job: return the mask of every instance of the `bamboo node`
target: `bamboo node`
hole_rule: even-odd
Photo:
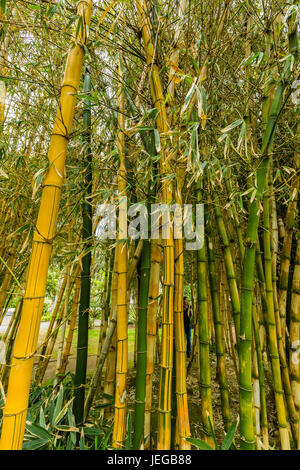
[[[54,136],[55,136],[55,135],[63,138],[67,140],[68,142],[70,139],[70,137],[69,136],[64,134],[56,133],[53,132],[51,135]]]
[[[201,388],[210,389],[212,388],[211,384],[204,384],[200,382],[200,386]]]
[[[255,445],[255,440],[251,440],[251,441],[246,439],[243,435],[242,437],[241,435],[240,440],[246,443],[247,444],[251,445]]]
[[[22,299],[24,300],[29,300],[42,299],[46,296],[44,295],[42,296],[31,297],[27,296]]]
[[[4,412],[3,417],[13,417],[21,414],[25,412],[27,412],[28,407],[26,407],[26,408],[20,411],[15,413],[7,414],[6,415]]]
[[[161,408],[157,408],[157,411],[162,414],[170,414],[171,412],[171,410],[162,410]]]
[[[252,393],[252,388],[250,389],[244,388],[246,387],[239,386],[239,389],[243,391],[245,391],[249,393]]]

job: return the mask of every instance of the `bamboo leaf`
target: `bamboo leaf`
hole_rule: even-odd
[[[264,53],[262,52],[258,52],[254,54],[253,54],[249,57],[243,61],[243,62],[245,66],[249,65],[257,59],[255,64],[253,65],[256,67],[258,67],[263,59],[264,57]]]
[[[228,134],[224,134],[218,139],[218,143],[219,141],[221,143],[227,136],[228,138]]]
[[[237,147],[238,151],[240,148],[244,138],[246,137],[246,133],[247,127],[245,122],[243,122],[239,136]]]
[[[237,421],[235,421],[231,426],[224,439],[221,446],[221,450],[229,450],[233,441],[234,437],[237,427]]]
[[[155,146],[157,153],[160,153],[161,149],[161,146],[160,137],[157,129],[154,129],[155,145]]]
[[[52,421],[51,419],[52,425],[59,423],[58,422],[58,420],[57,420],[61,411],[63,400],[63,387],[61,386],[59,390],[59,391],[55,406]]]
[[[141,126],[137,126],[136,128],[139,132],[148,131],[154,130],[154,128],[153,127]]]
[[[60,430],[58,431],[63,431],[73,433],[79,432],[79,428],[73,426],[65,425],[58,425],[54,427],[56,428],[54,429]]]
[[[40,410],[40,418],[39,423],[41,427],[46,428],[45,415],[42,407]]]
[[[46,14],[49,18],[52,18],[55,14],[57,12],[58,6],[59,5],[51,5],[48,10]]]
[[[73,414],[72,413],[71,406],[69,406],[68,409],[67,415],[68,419],[68,423],[71,428],[75,428],[75,419]],[[76,444],[76,432],[71,431],[70,434],[70,439],[74,447]]]
[[[95,427],[97,426],[93,427],[85,427],[84,430],[84,434],[89,437],[100,436],[100,435],[104,435],[104,431],[99,427]]]
[[[1,176],[7,179],[10,178],[8,176],[2,168],[0,168],[0,176]]]
[[[107,448],[108,441],[112,432],[114,424],[113,422],[112,422],[107,432],[105,437],[101,448],[102,450],[106,450]]]
[[[125,442],[125,449],[127,450],[131,450],[132,446],[132,414],[130,410],[128,413],[127,434],[127,436]]]
[[[27,426],[26,427],[29,432],[34,435],[41,439],[48,440],[48,441],[51,440],[52,436],[46,429],[37,424],[31,423],[32,424],[27,424]]]
[[[207,415],[210,431],[214,441],[215,447],[215,449],[218,449],[218,445],[217,444],[214,430],[212,422],[209,415],[208,411],[207,410]]]
[[[87,448],[85,444],[84,433],[84,431],[82,427],[80,438],[79,445],[79,449],[82,450],[87,450]]]
[[[221,130],[222,133],[226,133],[230,131],[236,127],[240,125],[244,122],[241,118],[240,120],[238,120],[231,124]]]
[[[60,422],[67,412],[70,404],[73,402],[74,398],[71,398],[64,406],[58,414],[54,419],[54,424],[58,424]]]
[[[143,121],[145,121],[149,119],[155,119],[157,116],[159,112],[159,109],[155,108],[153,108],[148,110],[147,110],[143,117]]]
[[[193,95],[197,80],[197,77],[195,77],[191,87],[190,88],[188,92],[184,101],[184,103],[180,113],[181,116],[183,116],[183,115],[186,110]]]
[[[49,440],[45,439],[36,439],[32,440],[24,441],[22,449],[25,450],[34,450],[45,447],[49,442]]]
[[[214,450],[211,446],[204,441],[199,439],[193,438],[187,438],[186,440],[197,447],[202,450]]]
[[[71,436],[69,436],[67,441],[66,450],[74,450],[75,446],[75,445],[72,441]]]

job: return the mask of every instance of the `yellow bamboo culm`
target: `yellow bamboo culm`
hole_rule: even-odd
[[[147,350],[146,373],[145,419],[144,430],[145,441],[144,448],[147,449],[150,447],[151,435],[151,422],[152,400],[153,380],[156,346],[157,324],[158,308],[159,284],[161,257],[161,247],[158,240],[151,240],[151,265],[149,287],[149,296],[147,318]]]
[[[186,349],[184,327],[183,295],[184,293],[184,251],[183,238],[174,240],[175,252],[175,281],[174,304],[175,341],[176,357],[176,389],[177,411],[176,441],[180,450],[191,450],[191,445],[186,439],[190,437],[190,428],[186,381]],[[179,165],[177,172],[177,184],[175,198],[176,204],[182,206],[182,189],[184,181],[185,169],[185,165]]]
[[[290,367],[291,385],[294,402],[297,411],[300,411],[300,372],[299,351],[297,351],[297,346],[299,345],[300,337],[300,240],[298,238],[297,243],[295,265],[293,277],[292,288],[291,314],[290,325],[290,347],[291,351],[290,356]]]
[[[41,200],[36,227],[33,238],[32,251],[29,266],[20,324],[14,349],[6,403],[3,418],[3,424],[0,445],[0,450],[18,450],[22,448],[34,356],[37,344],[44,299],[48,269],[58,213],[61,190],[63,179],[67,147],[73,121],[76,98],[81,75],[84,53],[83,45],[87,40],[87,33],[92,11],[92,0],[78,1],[77,13],[79,17],[75,25],[71,48],[68,54],[64,77],[61,90],[60,102],[51,138],[48,156],[50,165],[44,181]]]
[[[176,432],[175,446],[181,450],[191,450],[191,445],[186,439],[190,437],[190,431],[189,416],[186,383],[186,351],[184,327],[183,297],[184,291],[184,251],[182,238],[174,240],[175,275],[174,282],[174,321],[176,360],[176,399],[177,403]],[[180,48],[183,41],[183,29],[179,21],[174,36],[174,48],[170,57],[170,64],[168,94],[171,104],[175,94],[175,87],[177,82],[176,73],[178,67],[180,55]],[[182,190],[185,176],[186,168],[185,164],[180,161],[180,152],[176,154],[177,177],[176,181],[175,200],[176,204],[182,206]],[[180,0],[178,7],[178,17],[183,19],[185,14],[187,4],[186,0]]]
[[[119,211],[119,225],[118,244],[116,248],[117,264],[117,350],[116,377],[115,406],[113,437],[113,448],[122,448],[125,440],[126,422],[126,385],[128,365],[128,327],[127,304],[127,247],[126,243],[127,233],[127,211],[126,188],[125,146],[124,121],[124,113],[125,99],[122,80],[123,79],[121,63],[120,57],[118,63],[118,107],[119,111],[118,116],[118,128],[117,145],[119,153],[120,163],[118,175]]]
[[[173,324],[174,268],[174,242],[172,229],[167,237],[164,241],[163,248],[164,257],[163,296],[162,323],[162,339],[160,384],[158,414],[158,433],[157,448],[160,450],[166,450],[170,449],[171,441],[171,390],[173,359]],[[155,60],[155,49],[151,39],[151,32],[147,4],[146,0],[136,0],[139,22],[145,50],[150,81],[151,94],[154,106],[159,110],[157,117],[157,128],[160,138],[160,152],[161,156],[160,163],[160,175],[162,191],[162,202],[171,206],[173,195],[173,185],[169,177],[170,173],[170,156],[165,147],[167,135],[169,131],[169,126],[158,66]]]

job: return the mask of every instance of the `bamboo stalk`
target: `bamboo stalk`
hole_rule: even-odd
[[[261,426],[264,446],[268,449],[269,448],[268,429],[267,409],[265,387],[265,376],[264,372],[263,363],[262,353],[259,334],[259,328],[257,314],[257,310],[253,301],[252,321],[253,327],[253,333],[255,344],[255,351],[256,359],[255,357],[256,364],[259,383],[260,410],[261,422]]]
[[[112,338],[108,351],[106,363],[106,370],[104,386],[103,391],[106,396],[113,396],[114,394],[115,381],[116,363],[116,349],[117,335],[117,331],[115,328]],[[111,300],[110,321],[115,314],[117,319],[117,291],[118,287],[117,256],[117,251],[115,248],[114,257],[114,264],[112,282]],[[108,419],[111,414],[111,408],[105,408],[104,413],[104,417]],[[104,398],[104,403],[108,403],[108,399]]]
[[[237,348],[239,347],[240,325],[240,301],[238,288],[235,269],[230,247],[229,241],[221,210],[218,204],[218,200],[215,200],[215,205],[214,205],[216,224],[221,242],[221,246],[224,254],[224,263],[226,271],[228,285],[230,294],[230,298],[235,326],[236,334]]]
[[[111,270],[109,270],[109,264],[113,263],[113,258],[111,258],[111,262],[109,263],[109,258],[110,254],[107,250],[105,258],[105,270],[103,287],[102,300],[101,327],[100,325],[99,340],[97,357],[97,361],[98,360],[100,352],[103,342],[105,338],[108,321],[108,315],[107,302],[109,294],[108,292],[109,286],[109,281]]]
[[[93,375],[87,396],[85,401],[84,412],[84,418],[86,419],[88,415],[90,409],[94,398],[101,385],[101,377],[104,364],[107,357],[110,345],[114,334],[116,329],[117,313],[115,309],[109,323],[106,337],[105,338],[103,344],[97,364],[96,369]]]
[[[210,355],[209,347],[210,348],[208,324],[207,288],[206,279],[206,247],[203,239],[202,247],[197,251],[198,285],[198,318],[199,340],[200,370],[200,383],[201,405],[201,414],[205,440],[211,447],[215,446],[208,419],[208,416],[213,426],[213,414],[212,407],[211,384]],[[200,180],[196,184],[196,196],[198,204],[202,202],[201,195],[202,189]]]
[[[78,89],[84,52],[82,44],[86,42],[86,28],[89,24],[91,14],[92,4],[90,0],[78,2],[78,14],[82,22],[82,26],[79,30],[78,37],[74,34],[74,47],[69,51],[61,94],[60,103],[50,144],[48,157],[51,164],[44,181],[42,196],[32,247],[32,252],[29,266],[20,324],[15,344],[11,371],[9,380],[6,404],[4,411],[2,431],[0,445],[0,449],[18,449],[22,447],[28,401],[31,374],[38,337],[38,332],[43,306],[48,268],[57,217],[68,140],[72,125],[74,113],[75,95]],[[78,25],[78,19],[75,25],[75,32]]]
[[[118,239],[119,243],[116,248],[117,264],[118,275],[117,282],[117,357],[116,380],[115,403],[115,413],[113,433],[113,448],[122,448],[124,444],[126,427],[126,397],[127,393],[126,388],[128,364],[128,326],[127,303],[127,247],[126,243],[127,227],[126,213],[127,211],[126,188],[125,144],[124,127],[124,115],[125,97],[123,87],[123,75],[120,56],[118,62],[118,106],[119,110],[118,117],[118,128],[117,143],[120,161],[118,176],[119,210],[119,232]]]
[[[146,378],[147,346],[147,316],[149,287],[150,265],[150,244],[149,240],[144,240],[139,269],[140,278],[139,283],[138,309],[137,324],[137,354],[136,377],[135,411],[133,443],[133,448],[138,450],[144,447],[144,434],[145,412]]]
[[[288,281],[290,262],[292,239],[294,227],[298,211],[298,198],[300,179],[299,171],[300,167],[300,154],[298,148],[297,148],[294,155],[294,160],[296,173],[292,183],[291,192],[291,199],[289,203],[286,215],[285,233],[281,255],[281,264],[279,286],[279,310],[280,314],[283,339],[285,342],[286,310]],[[289,51],[296,63],[299,59],[299,42],[297,30],[298,26],[296,10],[293,10],[288,19],[288,30]],[[300,130],[300,125],[298,121],[297,131],[298,135]]]
[[[62,305],[57,313],[59,314],[54,316],[54,311],[50,323],[56,321],[54,331],[52,326],[50,333],[49,332],[51,324],[49,326],[47,332],[46,337],[42,344],[42,348],[41,357],[42,361],[39,361],[35,375],[35,384],[41,384],[43,380],[46,371],[54,348],[60,327],[62,322],[64,310],[64,308]],[[64,294],[68,297],[73,287],[74,281],[74,276],[69,286],[69,293],[67,292]],[[61,302],[56,301],[55,311],[57,306],[59,307]],[[59,295],[65,290],[62,290],[63,285],[62,284]],[[66,284],[67,282],[67,276],[65,276]]]
[[[65,309],[63,304],[60,309],[57,317],[55,327],[49,338],[46,341],[47,348],[45,354],[44,359],[42,363],[35,376],[35,384],[42,384],[44,377],[55,346],[58,335],[60,328],[67,320],[67,318],[64,319],[64,315]],[[69,287],[69,292],[64,293],[68,298],[73,287],[74,279]]]
[[[300,336],[300,241],[298,238],[293,279],[290,322],[290,355],[289,366],[291,381],[291,385],[295,407],[299,412],[300,406],[300,369],[299,352]]]
[[[40,379],[41,370],[45,359],[45,355],[48,343],[50,339],[55,322],[57,318],[57,314],[59,310],[62,300],[67,283],[67,273],[65,273],[64,277],[57,296],[56,301],[52,314],[45,337],[45,340],[42,346],[35,376],[35,381],[38,383]]]
[[[82,237],[84,254],[82,258],[81,283],[80,297],[78,317],[78,328],[77,347],[76,364],[74,382],[74,395],[73,410],[76,424],[81,425],[84,418],[84,403],[88,350],[88,336],[91,283],[91,261],[92,257],[91,253],[93,229],[92,222],[93,213],[91,195],[92,197],[92,162],[91,139],[91,103],[89,99],[89,95],[91,91],[91,80],[89,70],[86,68],[84,82],[84,92],[87,96],[84,103],[83,116],[84,131],[83,133],[84,174],[84,179],[83,183],[85,194],[82,203]]]
[[[221,404],[223,421],[226,433],[229,429],[231,424],[231,419],[228,388],[226,373],[225,356],[224,352],[223,327],[221,319],[217,283],[214,248],[210,230],[209,229],[207,240],[208,263],[209,267],[209,277],[213,311],[216,340],[217,371],[217,375],[221,399]]]
[[[66,328],[68,315],[68,306],[70,290],[69,285],[70,287],[70,268],[68,265],[67,270],[67,278],[66,293],[64,301],[63,313],[62,318],[62,324],[60,340],[58,347],[56,366],[55,378],[53,386],[55,387],[58,383],[58,379],[57,375],[61,366],[62,360],[63,350],[65,339]]]
[[[162,326],[162,345],[161,366],[158,417],[158,437],[157,448],[166,450],[170,448],[171,440],[171,382],[173,362],[173,306],[174,284],[174,243],[171,229],[169,239],[164,240],[164,270],[163,293]],[[171,204],[173,190],[171,181],[165,177],[170,173],[169,164],[169,156],[166,150],[166,135],[169,129],[166,109],[158,67],[155,60],[155,49],[151,39],[151,33],[146,0],[136,0],[139,22],[142,34],[146,56],[150,80],[150,85],[152,98],[154,105],[159,111],[157,115],[157,128],[159,133],[161,145],[160,173],[162,188],[162,201],[167,204]]]
[[[184,324],[183,293],[184,295],[184,250],[182,238],[174,240],[175,274],[174,299],[174,316],[175,338],[175,347],[176,359],[175,363],[176,379],[176,387],[175,391],[176,395],[177,420],[176,435],[176,441],[180,450],[191,450],[191,445],[186,439],[190,437],[190,428],[186,381],[187,374],[186,369],[186,350]],[[185,165],[178,164],[177,171],[177,175],[175,199],[176,204],[182,206],[182,188],[184,183],[185,169]]]
[[[151,264],[149,286],[149,295],[147,321],[147,352],[146,375],[146,391],[145,414],[145,424],[144,429],[145,443],[144,448],[146,449],[150,447],[151,430],[152,395],[152,389],[154,368],[157,330],[157,319],[158,307],[159,285],[160,269],[161,259],[161,248],[158,240],[151,240]]]
[[[78,310],[80,294],[81,278],[77,277],[75,281],[75,290],[73,298],[72,310],[71,315],[69,329],[64,350],[60,368],[59,370],[59,374],[62,375],[65,373],[71,348],[74,331],[75,329]]]
[[[283,76],[277,87],[271,105],[267,125],[264,133],[261,151],[261,159],[258,166],[257,173],[257,186],[255,196],[250,205],[246,236],[246,246],[242,277],[242,288],[240,349],[239,353],[240,363],[240,411],[241,421],[240,425],[241,433],[241,445],[243,449],[254,449],[254,438],[252,416],[252,396],[251,373],[251,352],[252,330],[251,326],[252,308],[252,298],[254,275],[255,256],[260,210],[260,205],[264,192],[274,138],[274,133],[279,115],[281,111],[283,96],[284,91],[287,85],[287,79],[290,73],[290,65],[287,64],[284,71]],[[281,387],[278,387],[278,407],[282,416],[282,420],[280,424],[280,429],[281,441],[283,449],[289,449],[290,445],[284,412],[281,405]],[[272,285],[270,286],[269,307],[273,302]],[[270,324],[275,324],[274,319],[271,318],[272,312],[270,307],[268,314]],[[271,341],[272,346],[276,348],[277,338],[273,337]],[[273,365],[275,366],[274,360],[277,361],[277,357],[275,352],[274,356]]]
[[[253,425],[255,429],[256,446],[257,450],[261,450],[261,434],[260,413],[261,409],[260,398],[260,388],[257,359],[256,355],[254,337],[252,343],[252,370],[253,392]],[[254,302],[252,307],[255,308]]]
[[[272,274],[271,246],[270,227],[270,208],[268,191],[266,190],[264,194],[263,203],[263,210],[264,232],[263,236],[264,246],[264,261],[265,279],[266,291],[267,313],[267,318],[269,338],[269,348],[273,375],[275,399],[278,419],[279,429],[282,446],[289,446],[289,442],[287,432],[287,422],[280,369],[279,351],[278,344],[278,339],[276,331],[276,321],[274,305],[273,279]],[[268,174],[265,178],[268,179]]]

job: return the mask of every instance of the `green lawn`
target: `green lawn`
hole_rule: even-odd
[[[89,329],[89,333],[88,354],[89,357],[94,357],[97,355],[99,338],[99,333],[100,327],[98,326]],[[128,342],[129,340],[128,349],[128,368],[129,370],[134,368],[134,353],[135,331],[135,327],[130,325],[128,332]],[[77,328],[74,332],[72,344],[70,353],[70,357],[76,358],[77,336]],[[51,361],[55,361],[57,358],[57,353],[61,335],[61,331],[60,331],[52,354]],[[42,342],[44,336],[45,336],[46,332],[44,332],[44,335],[40,337],[40,342]],[[65,339],[68,334],[68,327],[65,333]],[[159,335],[161,338],[161,328],[159,331]],[[193,337],[193,329],[192,331],[192,339]]]
[[[94,327],[89,330],[88,355],[90,356],[97,355],[98,346],[99,338],[99,333],[100,327]],[[129,350],[129,367],[133,367],[133,358],[134,344],[135,328],[129,328],[128,332]],[[74,332],[70,354],[72,356],[76,356],[77,338],[77,328]],[[60,340],[61,334],[61,330],[58,335],[52,355],[52,360],[55,360],[57,357],[57,353],[58,347]],[[65,339],[68,334],[68,328],[65,335]]]

